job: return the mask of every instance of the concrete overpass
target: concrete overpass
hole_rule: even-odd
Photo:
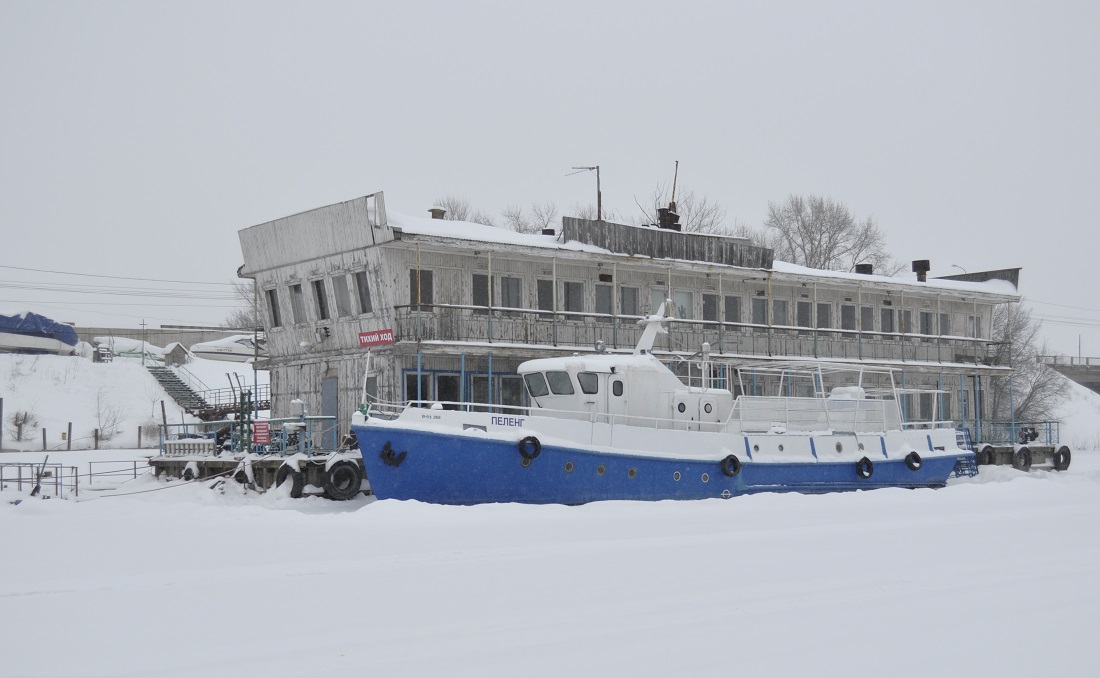
[[[1077,358],[1062,356],[1040,356],[1039,361],[1075,382],[1091,390],[1096,393],[1100,394],[1100,358],[1092,357]]]

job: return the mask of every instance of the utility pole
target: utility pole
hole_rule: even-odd
[[[143,318],[141,322],[142,332],[142,366],[145,367],[145,358],[146,338],[146,334],[145,330],[146,326],[146,322]]]
[[[571,168],[580,171],[595,171],[597,180],[597,219],[602,221],[602,194],[600,176],[600,167],[598,166],[575,166]],[[575,174],[579,172],[574,172],[570,174]]]

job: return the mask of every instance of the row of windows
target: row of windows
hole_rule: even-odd
[[[313,280],[309,284],[309,294],[314,313],[314,321],[332,320],[334,311],[336,319],[373,312],[366,272],[360,271],[352,274],[341,274]],[[289,296],[291,314],[289,318],[285,318],[280,301],[280,288],[272,288],[265,290],[269,320],[271,328],[282,327],[288,319],[292,325],[308,323],[311,319],[307,312],[306,294],[301,283],[291,283],[286,288]],[[335,307],[331,305],[328,290],[331,286]]]
[[[701,320],[706,321],[827,329],[932,335],[952,335],[950,314],[919,311],[881,306],[859,306],[857,328],[857,305],[839,303],[839,325],[834,316],[834,303],[796,300],[793,319],[790,314],[790,300],[773,299],[769,310],[766,297],[751,297],[750,318],[742,318],[742,296],[702,293]],[[488,275],[473,273],[471,302],[473,306],[523,309],[521,277],[499,276],[500,300],[492,298]],[[550,279],[536,279],[536,309],[543,311],[585,312],[585,282],[562,281],[560,307],[555,310],[554,281]],[[669,295],[664,288],[651,289],[648,308],[643,310],[640,302],[642,291],[640,287],[620,286],[618,290],[618,315],[634,316],[655,312]],[[410,273],[410,304],[433,304],[432,271],[412,269]],[[672,316],[681,319],[695,319],[694,292],[681,290],[672,292]],[[615,287],[611,284],[595,284],[594,313],[610,316],[615,313],[613,305]],[[982,336],[982,316],[968,315],[966,336]],[[476,312],[487,314],[487,308]]]

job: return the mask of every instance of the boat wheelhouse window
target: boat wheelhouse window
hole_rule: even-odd
[[[539,397],[547,395],[549,391],[545,378],[541,373],[531,373],[523,376],[529,392],[532,397]]]
[[[331,280],[336,302],[337,317],[348,317],[354,314],[352,309],[348,286],[347,276],[343,275],[335,275]]]
[[[874,331],[874,308],[871,306],[861,306],[861,319],[860,330],[864,332]]]
[[[622,396],[624,392],[624,388],[622,380],[616,380],[612,382],[612,391],[613,395],[618,396]]]
[[[306,314],[303,293],[301,284],[292,284],[289,288],[291,293],[291,297],[293,316],[293,320],[295,324],[299,324],[309,322]]]
[[[554,311],[554,285],[553,280],[545,279],[537,279],[537,308],[542,311]]]
[[[635,316],[640,315],[638,303],[638,296],[639,292],[638,288],[632,287],[620,287],[620,307],[619,311],[621,315]]]
[[[545,376],[551,392],[556,395],[571,395],[575,393],[573,385],[568,373],[564,371],[548,371]]]
[[[277,289],[269,289],[265,291],[269,313],[270,326],[273,328],[281,326],[281,318],[278,294]]]
[[[724,307],[725,314],[724,321],[728,323],[738,323],[742,322],[741,313],[741,298],[738,296],[725,296],[724,301]]]
[[[826,329],[832,327],[831,312],[831,305],[828,303],[823,303],[819,302],[817,306],[816,327]]]
[[[491,305],[489,284],[489,280],[487,274],[473,274],[472,281],[472,304],[480,308],[473,309],[475,314],[487,314]]]
[[[515,277],[506,277],[502,276],[500,279],[501,302],[504,307],[514,309],[523,308],[522,293],[522,279]]]
[[[424,311],[428,311],[433,303],[433,273],[431,270],[415,269],[410,269],[410,292],[409,301],[410,305],[416,306],[416,310]]]
[[[595,305],[594,312],[610,317],[613,313],[612,303],[613,297],[613,286],[605,284],[597,284],[595,287]]]
[[[565,311],[580,312],[584,311],[584,282],[575,282],[567,281],[563,283],[563,306]],[[575,320],[580,320],[581,316],[571,316],[570,319]]]
[[[365,271],[359,271],[354,274],[355,283],[361,314],[367,314],[373,312],[371,300],[366,273]]]
[[[694,318],[693,297],[693,292],[689,291],[678,291],[673,294],[674,304],[674,314],[676,318],[683,319],[690,319]]]
[[[323,278],[320,280],[313,280],[311,284],[313,289],[319,320],[328,320],[330,316],[329,313],[327,295]]]
[[[854,305],[841,305],[841,329],[846,330],[856,330],[856,314]]]
[[[588,372],[581,372],[576,375],[583,394],[594,394],[598,393],[598,377],[596,373]]]
[[[718,321],[718,295],[704,293],[702,296],[702,320],[707,321]]]

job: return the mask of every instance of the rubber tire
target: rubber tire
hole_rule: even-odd
[[[995,462],[994,451],[992,447],[986,446],[980,451],[978,459],[978,464],[983,465],[993,465]]]
[[[922,460],[920,456],[916,451],[911,451],[904,459],[907,468],[912,471],[918,471],[922,466]]]
[[[290,498],[302,498],[305,484],[305,479],[304,474],[297,470],[292,466],[288,464],[284,464],[278,470],[275,481],[275,487],[279,487],[290,478],[291,483]]]
[[[1022,447],[1013,455],[1013,467],[1020,471],[1029,472],[1032,464],[1032,459],[1030,451],[1027,447]]]
[[[196,479],[196,475],[193,469],[188,467],[182,471],[180,478],[186,482],[190,482]]]
[[[526,459],[532,460],[538,457],[541,452],[541,442],[534,436],[527,436],[520,441],[518,446],[521,456]],[[529,453],[528,450],[528,442],[533,443],[533,451]]]
[[[1054,470],[1059,471],[1064,471],[1068,469],[1071,461],[1071,450],[1066,446],[1061,446],[1056,452],[1053,458]]]
[[[249,483],[247,472],[242,468],[236,471],[232,476],[233,480],[242,485],[246,485]]]
[[[327,498],[337,501],[344,501],[352,499],[360,493],[363,479],[363,473],[359,465],[352,461],[345,459],[335,463],[325,474],[324,493]]]
[[[870,459],[866,457],[862,457],[856,464],[856,472],[859,477],[863,479],[868,479],[872,477],[874,470],[873,464]]]
[[[734,455],[730,454],[721,461],[721,469],[724,475],[731,478],[737,476],[741,469],[741,464],[738,458]]]

